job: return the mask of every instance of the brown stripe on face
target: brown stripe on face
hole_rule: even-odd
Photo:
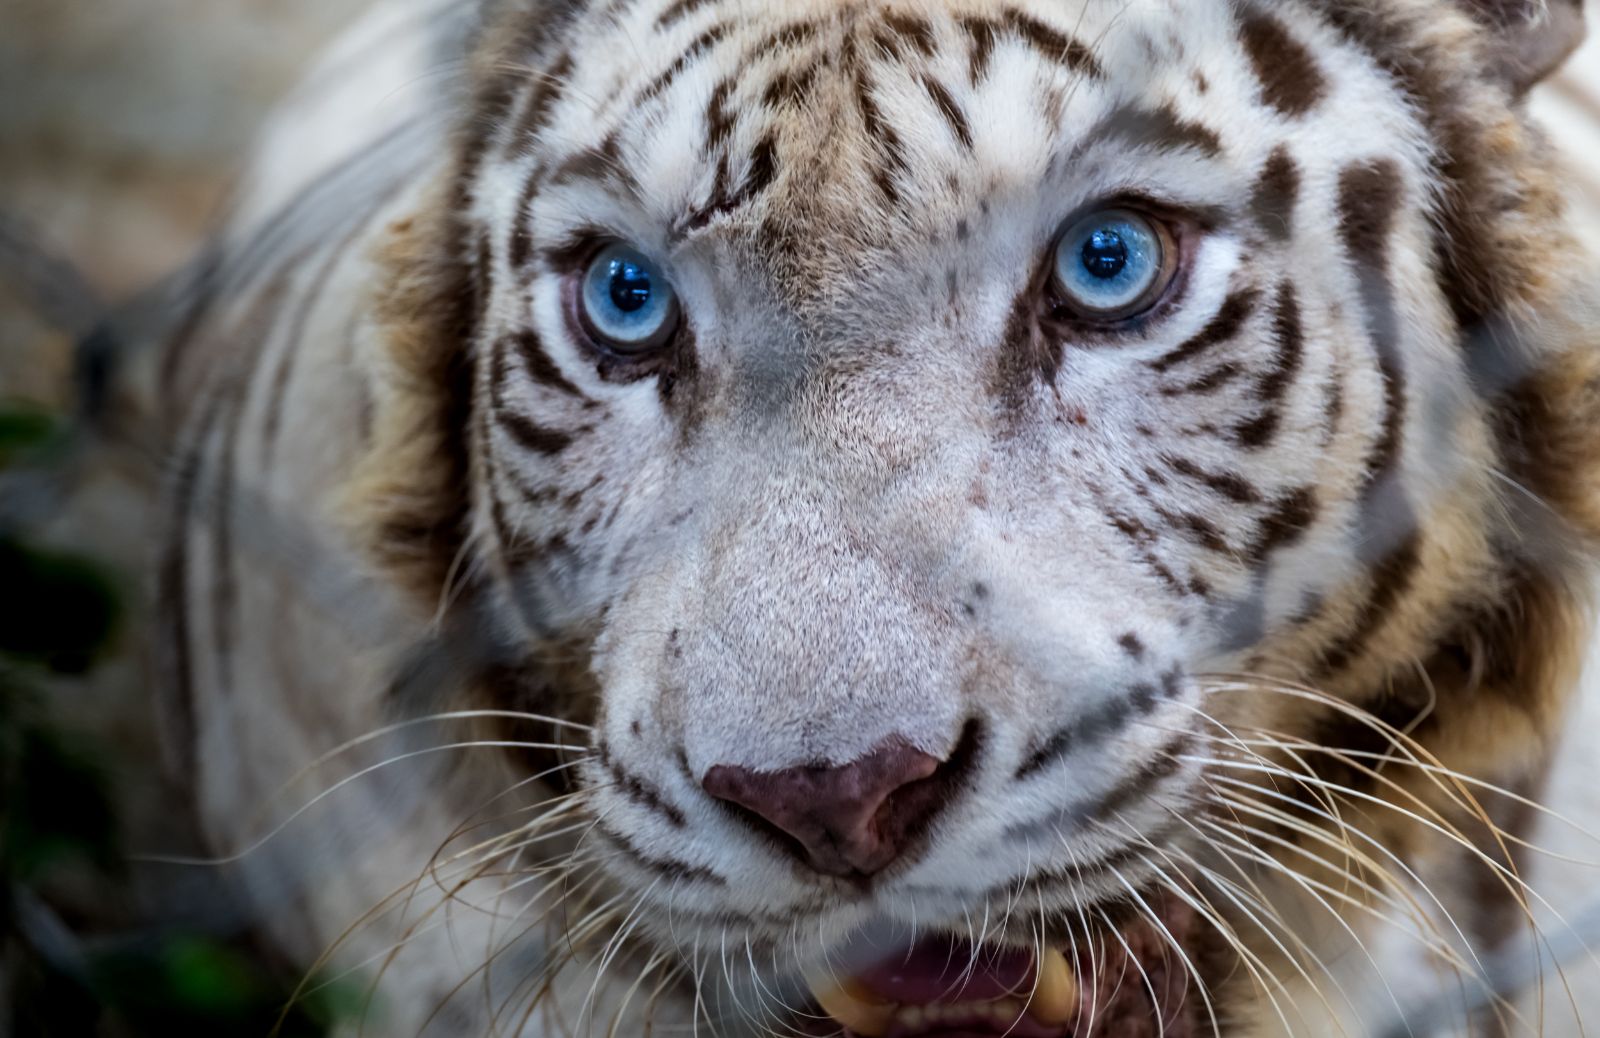
[[[1026,758],[1013,774],[1013,781],[1021,781],[1061,760],[1081,746],[1094,744],[1126,727],[1133,716],[1133,707],[1130,699],[1114,696],[1048,737],[1037,749]]]
[[[972,85],[977,86],[985,76],[995,46],[997,33],[995,23],[987,19],[969,16],[959,19],[958,25],[970,37],[969,74]]]
[[[1162,459],[1172,470],[1202,485],[1237,504],[1258,504],[1261,499],[1259,491],[1239,473],[1224,471],[1208,471],[1186,458],[1167,456]]]
[[[765,106],[772,109],[780,109],[790,106],[803,104],[809,95],[819,69],[819,64],[813,63],[797,69],[786,70],[776,76],[765,88],[762,97]]]
[[[904,57],[903,48],[908,46],[927,58],[933,56],[936,50],[936,38],[931,24],[924,18],[902,13],[892,12],[883,17],[884,31],[879,33],[876,38],[891,53],[898,57]]]
[[[1104,72],[1090,50],[1074,38],[1021,11],[1013,10],[1003,14],[1004,27],[1018,36],[1047,60],[1064,67],[1073,72],[1103,79]]]
[[[821,28],[817,21],[801,21],[785,26],[770,33],[752,49],[755,54],[764,55],[778,49],[795,47],[814,38]]]
[[[1195,513],[1174,514],[1158,508],[1163,519],[1181,530],[1191,541],[1207,551],[1222,555],[1233,555],[1233,549],[1221,532],[1211,521]]]
[[[1112,110],[1089,132],[1074,151],[1080,152],[1097,143],[1115,141],[1133,147],[1164,151],[1194,150],[1209,157],[1219,156],[1223,149],[1221,138],[1210,128],[1182,117],[1172,106],[1166,104],[1152,110],[1135,104],[1123,104]]]
[[[1041,343],[1036,312],[1035,293],[1031,285],[1019,293],[1013,303],[997,349],[989,388],[991,393],[1012,410],[1021,408],[1034,381],[1043,374],[1047,382],[1052,380],[1059,365],[1058,345]]]
[[[1420,117],[1439,158],[1429,173],[1441,199],[1433,214],[1444,293],[1460,328],[1476,328],[1545,280],[1540,252],[1505,244],[1506,218],[1546,225],[1560,205],[1558,179],[1547,177],[1540,162],[1528,160],[1527,145],[1513,136],[1508,123],[1495,109],[1463,95],[1482,86],[1483,70],[1467,69],[1447,48],[1418,49],[1411,20],[1398,16],[1388,4],[1352,4],[1345,0],[1311,0],[1318,13],[1384,70]]]
[[[1245,372],[1243,366],[1234,362],[1225,362],[1200,377],[1183,386],[1164,386],[1160,391],[1163,396],[1173,397],[1185,395],[1204,395],[1209,394],[1228,384]]]
[[[779,167],[776,138],[769,132],[758,141],[752,151],[744,185],[732,201],[733,207],[738,207],[767,190],[776,178]]]
[[[1259,449],[1271,444],[1281,423],[1280,403],[1303,362],[1304,346],[1303,331],[1295,286],[1287,280],[1280,286],[1275,305],[1273,331],[1277,347],[1273,368],[1262,376],[1256,385],[1256,395],[1263,405],[1262,413],[1238,426],[1235,431],[1236,439],[1241,446],[1251,449]]]
[[[1260,521],[1256,539],[1249,551],[1250,558],[1257,563],[1265,560],[1271,553],[1296,543],[1315,520],[1318,510],[1318,504],[1315,489],[1311,487],[1301,487],[1288,492],[1275,503],[1272,510]]]
[[[731,135],[736,121],[736,114],[729,111],[727,103],[736,85],[732,78],[724,78],[714,87],[708,100],[704,118],[707,150],[713,150],[723,145]]]
[[[1369,489],[1393,466],[1400,444],[1405,412],[1405,377],[1398,352],[1398,321],[1390,278],[1389,247],[1395,219],[1404,196],[1404,187],[1399,167],[1393,160],[1383,159],[1346,168],[1339,177],[1340,233],[1361,290],[1366,316],[1366,329],[1377,353],[1384,385],[1385,407],[1381,433],[1368,458]]]
[[[906,171],[903,144],[899,135],[885,120],[872,94],[872,84],[866,70],[858,64],[855,70],[855,94],[858,108],[867,138],[878,146],[880,164],[873,172],[873,181],[888,203],[897,204],[900,200],[900,192],[896,177]]]
[[[1245,288],[1234,292],[1228,296],[1214,318],[1192,338],[1162,357],[1150,362],[1149,367],[1158,372],[1165,372],[1178,365],[1188,361],[1217,345],[1235,337],[1254,313],[1260,294],[1259,289]]]
[[[973,147],[973,138],[971,128],[966,116],[955,99],[945,87],[930,74],[925,74],[922,78],[923,85],[937,108],[946,120],[952,132],[965,148],[970,151]]]
[[[492,420],[510,436],[519,446],[533,453],[549,456],[563,452],[574,440],[574,434],[541,426],[531,418],[507,404],[504,379],[491,379],[489,390]],[[586,433],[593,430],[586,427],[576,430],[577,433]]]
[[[564,53],[542,74],[537,75],[525,106],[519,118],[513,138],[513,147],[530,145],[547,127],[549,119],[555,107],[564,95],[568,79],[573,69],[573,59],[571,53]]]
[[[1299,117],[1311,110],[1326,93],[1326,81],[1312,53],[1278,18],[1259,12],[1252,12],[1242,16],[1239,28],[1239,37],[1257,78],[1263,101],[1285,115]]]
[[[768,189],[776,178],[780,168],[776,136],[770,131],[757,142],[751,153],[744,181],[736,191],[730,187],[730,164],[727,154],[719,156],[710,197],[705,204],[688,215],[679,232],[685,233],[703,226],[715,217],[731,212],[748,203]]]
[[[1120,814],[1122,810],[1149,796],[1156,787],[1176,774],[1184,765],[1183,757],[1194,747],[1195,735],[1185,732],[1177,735],[1156,750],[1154,758],[1142,766],[1133,774],[1113,788],[1091,813],[1091,820],[1104,822]]]
[[[1280,242],[1287,241],[1292,232],[1294,211],[1300,186],[1300,171],[1284,145],[1280,145],[1272,152],[1254,186],[1252,194],[1251,209],[1257,223],[1270,238]]]
[[[1374,568],[1371,589],[1352,629],[1324,652],[1318,671],[1320,677],[1329,677],[1344,669],[1361,653],[1412,584],[1421,560],[1420,535],[1414,532]]]
[[[553,455],[561,452],[573,443],[573,435],[539,425],[530,418],[516,411],[497,410],[493,418],[499,426],[508,433],[517,444],[528,451],[544,455]]]
[[[552,182],[559,184],[567,184],[582,180],[592,180],[621,185],[637,195],[638,186],[632,175],[622,163],[620,157],[620,140],[614,131],[596,147],[585,149],[567,158],[555,171],[551,178]]]
[[[678,57],[654,80],[642,90],[635,100],[635,106],[643,105],[666,91],[689,64],[701,57],[727,35],[728,26],[721,22],[709,27],[696,37]]]
[[[514,272],[524,270],[532,256],[534,249],[532,234],[528,224],[531,208],[542,179],[543,170],[537,167],[528,171],[513,217],[515,225],[508,248],[508,260]]]
[[[674,0],[658,17],[656,23],[657,30],[667,28],[705,6],[713,0]]]

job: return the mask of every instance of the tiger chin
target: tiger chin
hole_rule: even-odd
[[[206,829],[274,942],[317,984],[360,984],[364,1034],[761,1034],[1056,1038],[1373,1033],[1437,1000],[1450,1023],[1514,1034],[1534,1018],[1495,971],[1555,932],[1529,863],[1550,761],[1575,714],[1599,516],[1600,376],[1592,266],[1564,217],[1561,170],[1522,102],[1582,36],[1578,4],[1472,0],[939,0],[512,0],[381,5],[274,119],[160,365],[172,464],[159,573],[165,727]]]

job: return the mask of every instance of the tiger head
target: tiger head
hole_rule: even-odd
[[[1371,854],[1360,868],[1317,842],[1351,830],[1402,857],[1417,844],[1421,807],[1340,820],[1339,798],[1411,799],[1458,822],[1466,809],[1428,778],[1428,766],[1514,786],[1531,775],[1560,720],[1583,604],[1571,576],[1595,521],[1593,351],[1580,350],[1576,250],[1562,224],[1558,180],[1521,109],[1522,92],[1558,62],[1579,21],[1576,3],[1542,10],[1484,0],[505,3],[485,32],[453,181],[400,283],[432,301],[412,350],[443,375],[383,453],[413,513],[390,517],[388,554],[437,599],[448,562],[467,577],[476,616],[522,649],[490,694],[591,727],[569,776],[586,820],[576,857],[627,911],[625,937],[693,977],[723,974],[767,996],[746,1024],[807,1032],[1079,1034],[1090,1015],[1127,1021],[1118,1034],[1189,1034],[1249,1019],[1252,971],[1240,955],[1270,956],[1271,925],[1250,928],[1240,875],[1359,873],[1369,885],[1392,880]],[[421,491],[422,451],[456,460]]]

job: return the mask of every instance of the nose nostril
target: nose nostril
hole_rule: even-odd
[[[707,794],[740,810],[749,822],[779,838],[780,842],[820,872],[838,876],[869,876],[889,865],[922,833],[948,798],[971,758],[975,743],[975,726],[969,725],[954,753],[943,761],[916,749],[904,738],[894,737],[857,760],[841,766],[803,766],[769,773],[732,765],[718,765],[709,770],[701,783]]]

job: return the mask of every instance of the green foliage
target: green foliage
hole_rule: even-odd
[[[42,890],[66,869],[87,870],[109,905],[124,900],[125,869],[106,749],[59,729],[50,710],[47,690],[63,676],[84,674],[106,653],[117,631],[119,606],[115,582],[89,559],[36,547],[20,532],[0,526],[0,975],[0,989],[9,989],[10,1005],[0,1000],[0,1033],[56,1038],[96,1036],[280,1035],[284,1038],[319,1038],[333,1022],[359,1008],[358,994],[345,984],[327,985],[285,1010],[292,993],[293,973],[274,969],[244,939],[171,932],[160,926],[128,935],[81,937],[54,915]],[[63,436],[59,421],[38,411],[0,408],[0,471],[22,464],[44,465]]]

